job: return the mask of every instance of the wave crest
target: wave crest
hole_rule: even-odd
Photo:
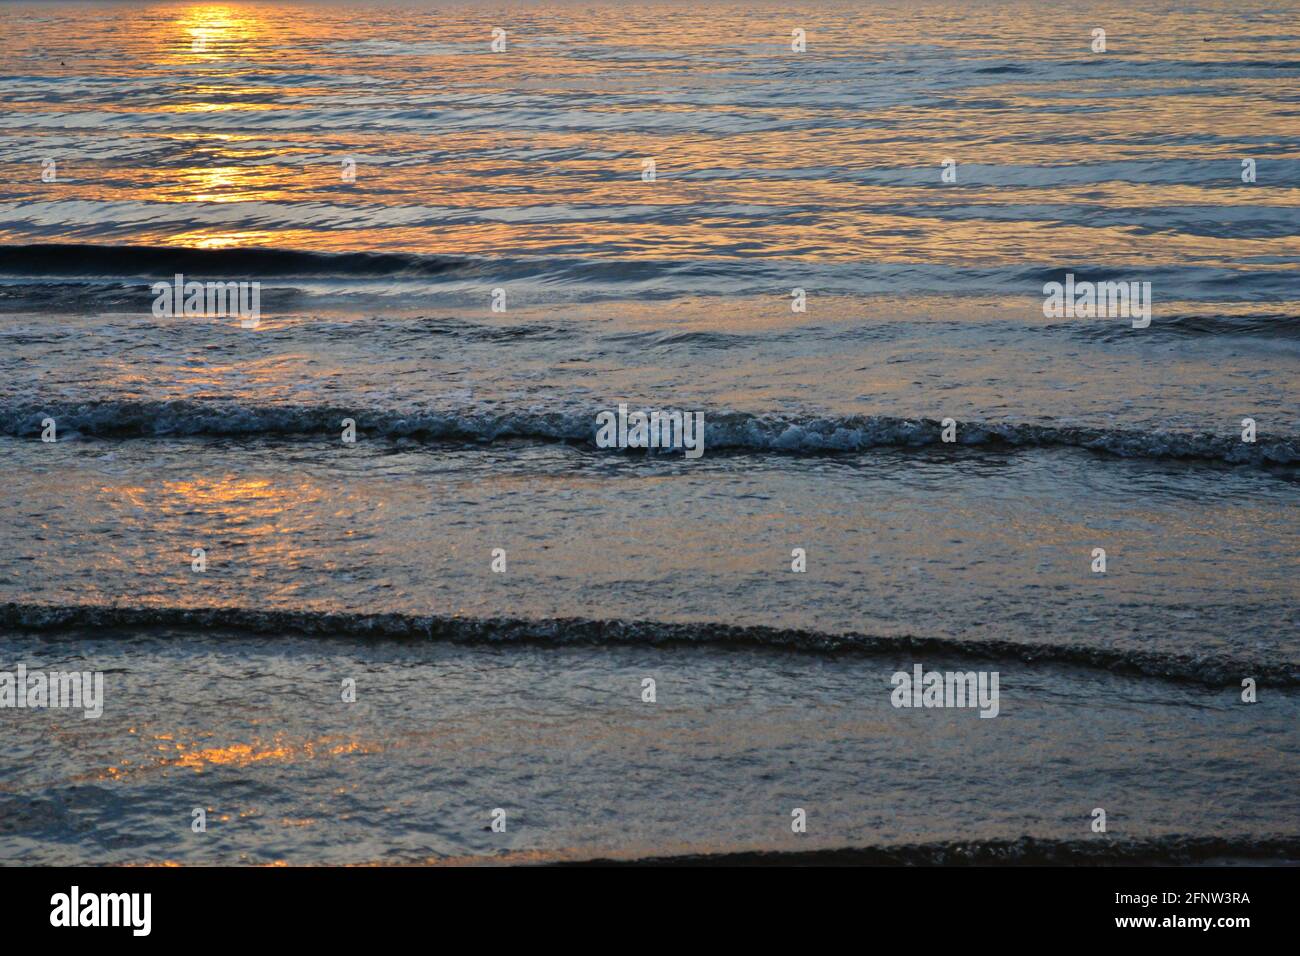
[[[1238,686],[1245,675],[1275,686],[1300,687],[1300,662],[1250,661],[1218,654],[1171,654],[1078,645],[910,636],[883,636],[707,622],[677,622],[567,618],[528,619],[505,617],[482,618],[394,613],[373,614],[295,610],[260,610],[251,608],[90,605],[41,605],[9,602],[0,605],[0,627],[50,632],[78,628],[168,628],[192,630],[226,630],[260,634],[296,633],[310,636],[440,640],[461,643],[629,645],[692,644],[696,645],[766,647],[827,654],[897,655],[904,654],[944,655],[966,659],[1002,659],[1075,666],[1211,686]]]
[[[191,436],[337,436],[343,418],[355,419],[359,436],[419,441],[488,443],[505,438],[595,445],[595,414],[604,407],[581,411],[379,410],[342,405],[252,405],[184,400],[162,401],[89,401],[0,404],[0,434],[16,437],[38,437],[44,418],[54,418],[61,433],[116,438]],[[1261,436],[1255,444],[1246,444],[1235,435],[1018,423],[960,422],[954,447],[1073,447],[1129,458],[1213,460],[1238,465],[1288,465],[1300,462],[1300,436]],[[934,419],[881,416],[817,416],[705,411],[705,449],[755,453],[814,454],[852,453],[881,448],[913,448],[942,445],[942,424]]]

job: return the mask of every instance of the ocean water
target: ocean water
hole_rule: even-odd
[[[0,708],[0,863],[534,862],[782,851],[862,851],[885,861],[1300,861],[1300,34],[1294,3],[745,5],[527,4],[493,10],[443,4],[4,4],[0,22],[0,669],[102,671],[104,712]],[[600,447],[595,416],[618,407],[703,413],[703,455]],[[1150,282],[1151,320],[1044,316],[1044,284],[1076,280]],[[895,708],[892,675],[927,670],[999,674],[999,710]],[[185,280],[259,283],[259,317],[157,314],[153,284]]]

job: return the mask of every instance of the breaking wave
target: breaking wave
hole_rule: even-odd
[[[1237,687],[1245,675],[1277,687],[1300,687],[1300,662],[1247,660],[1219,654],[1173,654],[1067,644],[1046,644],[999,640],[831,633],[800,629],[715,623],[557,618],[539,619],[257,609],[236,607],[192,607],[95,605],[46,605],[8,602],[0,605],[0,627],[36,631],[54,631],[81,628],[159,628],[185,630],[220,630],[257,634],[297,634],[325,637],[437,640],[473,644],[620,645],[684,645],[767,647],[817,653],[876,655],[921,654],[983,660],[998,659],[1083,667],[1174,681]]]
[[[354,418],[359,437],[426,442],[489,443],[503,438],[594,445],[597,429],[595,414],[607,408],[547,411],[453,410],[380,410],[341,405],[243,405],[212,401],[102,401],[87,402],[13,403],[0,405],[0,435],[31,438],[41,434],[43,419],[54,418],[61,436],[136,438],[200,436],[315,436],[336,438],[343,418]],[[1300,435],[1262,436],[1253,445],[1241,441],[1239,435],[1019,423],[958,422],[955,447],[1073,447],[1127,458],[1212,460],[1239,465],[1288,465],[1300,462]],[[942,424],[935,419],[882,416],[812,416],[705,411],[705,448],[750,453],[824,454],[860,452],[878,448],[916,448],[942,445]]]

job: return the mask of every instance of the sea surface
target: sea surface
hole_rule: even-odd
[[[1300,862],[1300,10],[1294,2],[647,4],[16,3],[0,5],[0,669],[102,671],[105,711],[0,709],[0,864],[545,862],[811,851],[883,862]],[[599,447],[596,414],[628,408],[703,413],[704,455]],[[999,714],[892,706],[892,674],[922,669],[999,674]],[[1044,284],[1075,280],[1150,282],[1152,320],[1044,316]],[[260,317],[157,314],[153,283],[185,280],[260,283]]]

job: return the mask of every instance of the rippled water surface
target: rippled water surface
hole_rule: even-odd
[[[0,709],[0,862],[336,862],[572,858],[832,847],[982,846],[1031,838],[1113,858],[1125,840],[1153,859],[1185,860],[1195,840],[1220,839],[1219,857],[1300,857],[1297,709],[1300,663],[1300,32],[1294,3],[808,4],[792,7],[530,4],[495,11],[433,4],[3,4],[0,22],[0,667],[99,669],[106,677],[105,715]],[[617,405],[704,413],[704,457],[598,448],[594,416]],[[891,673],[913,665],[1001,673],[1001,714],[891,708]],[[1043,316],[1043,286],[1066,278],[1151,283],[1151,320]],[[152,285],[175,277],[260,284],[260,317],[159,314]],[[214,821],[206,838],[188,829],[196,805]],[[809,834],[790,833],[791,807],[809,810]],[[484,828],[494,807],[511,815],[505,835]],[[1096,806],[1107,808],[1110,836],[1089,829]]]
[[[3,12],[5,188],[0,238],[206,246],[269,245],[350,251],[372,249],[465,255],[718,263],[738,257],[764,269],[909,266],[928,283],[957,267],[996,271],[1030,264],[1158,266],[1206,280],[1220,270],[1246,270],[1254,287],[1279,292],[1294,266],[1297,186],[1295,85],[1300,63],[1293,4],[1102,4],[867,4],[778,7],[615,5],[525,6],[513,12],[350,4],[298,7],[267,5],[7,5]],[[1260,182],[1249,187],[1238,177],[1242,157],[1257,157]],[[60,186],[40,182],[39,162],[60,159]],[[1106,54],[1092,53],[1090,32],[1100,25],[1109,32]],[[340,182],[340,161],[356,159],[356,183]],[[958,162],[957,184],[940,182],[940,163]],[[506,52],[490,51],[493,28],[507,31]],[[789,49],[795,27],[807,32],[807,52]],[[645,158],[656,160],[656,182],[640,181]]]

